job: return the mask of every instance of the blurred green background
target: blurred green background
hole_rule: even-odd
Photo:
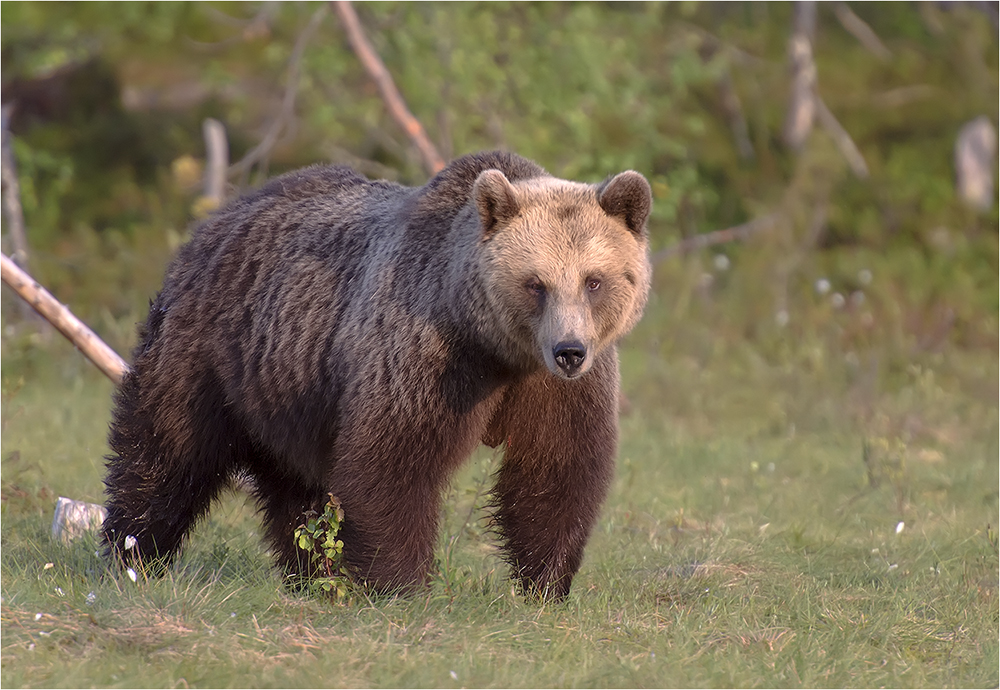
[[[438,562],[429,598],[337,606],[283,590],[255,536],[258,520],[239,494],[222,500],[166,579],[135,584],[106,573],[90,541],[64,546],[45,537],[57,495],[99,502],[112,385],[63,339],[27,316],[11,290],[2,291],[2,415],[3,683],[7,685],[261,685],[764,686],[996,686],[998,468],[998,215],[997,204],[998,36],[996,3],[818,3],[811,42],[818,94],[836,122],[818,118],[798,147],[785,143],[793,80],[790,44],[801,3],[362,3],[354,7],[411,110],[445,158],[499,146],[535,160],[556,176],[591,182],[632,167],[653,183],[654,286],[645,317],[622,345],[622,434],[618,474],[567,608],[538,608],[510,595],[481,513],[493,459],[481,454],[456,477],[446,503]],[[419,186],[428,178],[423,162],[352,50],[334,9],[314,3],[3,3],[2,77],[29,245],[28,270],[126,359],[170,256],[212,204],[204,195],[206,117],[224,124],[230,150],[229,197],[281,172],[320,161],[352,164],[365,174]],[[965,124],[983,117],[994,139],[988,207],[971,207],[956,190],[955,144]],[[756,221],[745,240],[692,249],[699,239]],[[339,653],[312,656],[301,640]],[[868,175],[848,163],[854,145]],[[4,252],[13,251],[5,217]],[[239,164],[264,141],[252,164]]]
[[[799,151],[781,143],[792,79],[788,54],[794,5],[767,3],[601,3],[507,4],[365,3],[357,8],[365,29],[413,111],[445,158],[499,146],[536,160],[557,176],[592,182],[629,167],[648,175],[655,191],[654,252],[696,235],[777,213],[778,222],[749,241],[658,262],[659,297],[707,328],[697,336],[751,341],[767,356],[783,357],[803,339],[819,337],[832,354],[863,363],[873,348],[884,348],[885,364],[953,347],[997,350],[997,206],[973,212],[956,195],[953,149],[961,125],[984,114],[996,127],[998,94],[997,7],[989,3],[901,3],[819,4],[813,41],[819,95],[855,143],[871,173],[866,180],[854,175],[828,131],[817,122]],[[3,3],[3,101],[14,104],[12,130],[34,275],[121,352],[126,352],[145,302],[157,290],[164,264],[206,204],[199,204],[205,153],[200,124],[209,116],[224,123],[234,163],[274,130],[278,137],[261,162],[230,174],[230,195],[285,170],[325,160],[353,164],[369,175],[420,185],[427,177],[415,149],[390,115],[348,44],[336,14],[325,5],[272,3]],[[866,23],[878,46],[858,40],[848,17]],[[17,349],[6,329],[4,368]],[[287,94],[294,98],[286,117],[280,114]]]

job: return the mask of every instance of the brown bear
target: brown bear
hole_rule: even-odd
[[[132,367],[116,393],[106,478],[108,515],[102,529],[109,556],[169,561],[193,524],[235,478],[248,477],[261,507],[270,548],[286,572],[306,573],[292,536],[307,510],[321,510],[329,492],[340,498],[346,517],[341,533],[350,574],[377,591],[407,589],[426,582],[436,540],[442,490],[455,470],[481,442],[506,448],[492,493],[493,521],[513,576],[527,592],[551,599],[566,596],[612,477],[617,438],[618,368],[615,342],[635,325],[644,307],[650,283],[647,220],[651,207],[651,190],[643,175],[628,170],[594,186],[553,178],[537,165],[511,153],[493,152],[460,157],[420,189],[366,179],[343,167],[313,167],[283,175],[229,205],[201,225],[174,259],[140,333]]]

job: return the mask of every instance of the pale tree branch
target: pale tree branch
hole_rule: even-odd
[[[816,112],[814,95],[816,91],[817,73],[812,50],[812,38],[815,30],[816,12],[815,2],[807,1],[794,3],[794,23],[793,32],[789,42],[789,54],[792,71],[792,80],[791,95],[784,128],[783,138],[787,146],[796,150],[802,147],[812,128]]]
[[[120,383],[124,375],[128,370],[128,365],[104,342],[46,290],[15,264],[7,255],[0,253],[0,278],[66,337],[107,376],[116,384]]]
[[[370,76],[374,81],[391,115],[407,134],[420,153],[426,168],[432,176],[444,168],[445,162],[425,133],[423,126],[409,110],[387,69],[365,35],[353,6],[348,0],[331,0],[331,3],[338,14],[346,30],[350,44]]]

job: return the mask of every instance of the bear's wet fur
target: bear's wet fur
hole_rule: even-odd
[[[458,158],[421,188],[368,180],[345,168],[317,166],[286,174],[230,204],[200,226],[170,265],[138,339],[131,368],[116,393],[106,478],[108,515],[102,530],[108,554],[124,561],[169,562],[192,526],[236,477],[248,477],[260,506],[270,550],[287,573],[310,574],[291,536],[307,510],[321,511],[329,492],[341,499],[346,516],[341,532],[349,571],[376,591],[406,590],[426,583],[436,541],[442,489],[480,442],[505,449],[492,493],[493,521],[513,576],[527,592],[554,599],[566,596],[613,475],[618,429],[618,367],[615,343],[639,320],[649,290],[648,219],[652,197],[645,178],[629,170],[595,186],[560,180],[515,154],[492,152]]]

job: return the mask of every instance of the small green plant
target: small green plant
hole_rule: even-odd
[[[317,569],[321,576],[310,580],[310,587],[331,594],[338,602],[346,598],[349,579],[343,559],[343,541],[337,538],[345,515],[339,499],[329,493],[329,499],[325,506],[322,515],[311,509],[305,513],[306,521],[294,530],[295,543],[297,548],[308,553],[311,563],[318,565]]]

